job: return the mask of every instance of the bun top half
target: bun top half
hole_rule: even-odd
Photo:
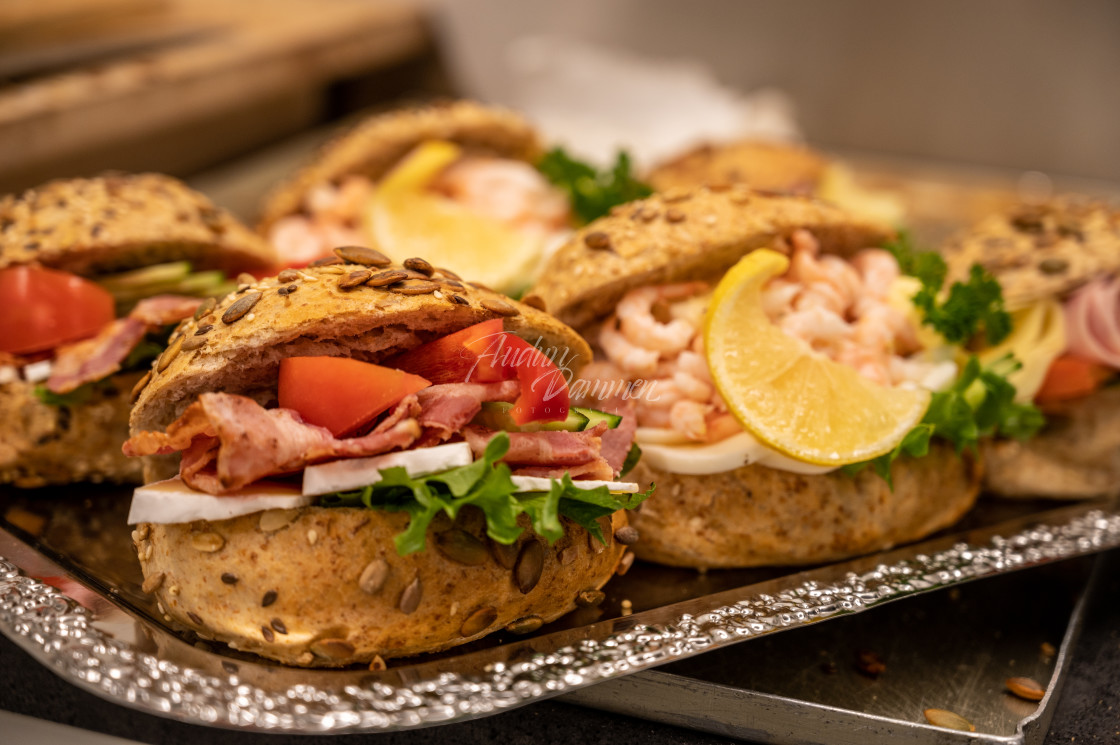
[[[669,192],[614,208],[610,214],[582,228],[550,258],[537,285],[529,292],[542,300],[549,311],[563,322],[580,329],[610,314],[627,291],[642,286],[692,280],[717,280],[746,254],[760,248],[775,247],[775,242],[801,228],[811,231],[825,252],[848,256],[864,248],[880,246],[894,235],[889,227],[848,213],[838,207],[807,197],[780,196],[738,187]]]
[[[543,153],[543,148],[535,131],[528,121],[514,112],[469,101],[454,101],[389,112],[369,118],[325,145],[307,166],[272,191],[262,206],[258,230],[264,234],[278,219],[300,212],[305,196],[315,186],[326,183],[337,183],[347,175],[362,175],[376,182],[414,148],[425,141],[442,140],[459,144],[467,153],[498,156],[535,163]]]
[[[108,175],[95,178],[56,180],[18,195],[9,195],[0,199],[0,267],[33,263],[86,276],[122,271],[165,262],[189,260],[196,269],[221,269],[231,272],[265,269],[275,265],[275,256],[270,246],[230,214],[214,205],[209,199],[173,178],[156,173]]]
[[[437,269],[429,279],[419,275],[386,288],[362,284],[346,290],[353,273],[407,271],[398,265],[372,267],[353,262],[286,271],[238,289],[209,309],[204,306],[199,318],[185,321],[176,329],[164,354],[153,366],[151,376],[136,400],[130,420],[132,430],[162,430],[203,392],[220,391],[249,396],[263,403],[275,400],[280,359],[295,356],[324,356],[347,357],[375,363],[470,325],[501,317],[505,329],[539,346],[546,354],[555,349],[554,361],[574,374],[591,360],[590,348],[580,336],[548,314]]]
[[[1095,278],[1111,276],[1120,272],[1120,210],[1098,201],[1083,198],[1064,197],[1040,204],[1023,204],[989,216],[947,242],[943,250],[949,265],[949,281],[965,281],[973,263],[979,264],[1000,280],[1006,305],[1011,309],[1021,308],[1040,300],[1064,295]]]

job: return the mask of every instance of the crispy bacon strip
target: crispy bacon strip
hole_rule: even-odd
[[[94,337],[58,348],[47,384],[48,389],[57,394],[68,393],[87,383],[102,379],[118,371],[130,353],[148,332],[165,325],[178,322],[192,315],[202,302],[201,299],[170,295],[160,295],[140,301],[127,317],[116,320],[106,326]]]
[[[573,480],[582,479],[612,481],[617,475],[616,471],[602,456],[584,464],[565,467],[556,467],[536,466],[513,469],[511,475],[558,479],[562,478],[567,472]]]
[[[222,393],[205,393],[169,426],[166,433],[142,432],[126,441],[123,450],[126,455],[150,455],[184,451],[180,471],[181,478],[192,488],[212,494],[229,493],[267,476],[296,471],[310,464],[333,458],[370,456],[411,445],[420,436],[420,426],[411,415],[417,405],[415,400],[405,399],[390,416],[369,434],[357,438],[335,439],[327,429],[304,422],[295,411],[287,409],[266,409],[247,397]]]

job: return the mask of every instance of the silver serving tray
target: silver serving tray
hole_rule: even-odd
[[[785,630],[858,613],[909,596],[1120,546],[1120,504],[1114,501],[1040,509],[1038,503],[985,502],[967,518],[962,531],[889,552],[799,572],[789,570],[693,572],[640,565],[612,581],[603,607],[579,611],[527,638],[499,634],[442,655],[396,661],[385,672],[360,669],[317,671],[288,668],[201,641],[162,623],[152,601],[139,589],[139,567],[132,557],[124,517],[128,496],[119,489],[80,487],[33,495],[5,491],[0,501],[0,631],[67,681],[121,705],[187,722],[247,730],[322,733],[401,730],[480,717]],[[953,733],[922,727],[940,737]]]

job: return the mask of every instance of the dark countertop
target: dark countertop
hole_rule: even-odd
[[[327,742],[329,738],[279,735],[258,735],[189,725],[136,712],[102,700],[61,680],[5,638],[0,636],[0,708],[6,710],[147,743],[237,745],[298,743],[304,745]],[[639,743],[655,745],[674,743],[728,743],[734,740],[547,700],[480,720],[408,732],[347,736],[348,742],[416,745],[454,741],[460,744],[501,742],[505,745],[584,742]],[[1120,743],[1120,549],[1103,556],[1103,566],[1046,743]]]

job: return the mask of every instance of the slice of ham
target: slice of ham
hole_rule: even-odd
[[[169,295],[161,295],[143,300],[125,317],[114,321],[105,327],[94,337],[58,348],[47,384],[48,389],[57,394],[69,393],[84,384],[100,380],[118,371],[128,356],[147,333],[165,325],[178,322],[192,315],[203,301],[197,298]]]
[[[130,317],[114,320],[106,326],[94,337],[60,347],[57,351],[46,387],[56,394],[68,393],[89,382],[97,381],[118,371],[129,354],[148,332],[148,326],[141,321]]]
[[[611,480],[620,473],[633,443],[637,427],[637,408],[634,399],[619,394],[611,398],[598,402],[597,408],[608,413],[621,415],[622,419],[616,428],[607,430],[601,436],[601,455],[613,470],[612,476],[606,480]]]
[[[616,478],[617,472],[605,458],[599,457],[587,463],[574,466],[559,467],[536,466],[513,469],[511,475],[558,479],[567,474],[574,480],[582,479],[612,481]]]
[[[519,432],[508,433],[510,444],[509,450],[502,460],[510,465],[523,466],[564,467],[583,465],[600,458],[601,436],[608,426],[602,422],[593,428],[580,432],[557,431]],[[463,429],[462,434],[478,458],[482,455],[490,441],[499,432],[478,426],[469,426]]]
[[[456,434],[479,413],[483,402],[514,402],[520,394],[520,384],[516,379],[494,383],[456,383],[436,385],[422,390],[417,394],[422,410],[418,418],[424,432],[423,444],[428,445],[440,443]]]
[[[266,409],[247,397],[222,393],[205,393],[168,427],[167,433],[141,432],[129,439],[122,448],[126,455],[154,455],[183,451],[180,474],[186,484],[197,490],[219,495],[231,492],[267,476],[297,471],[308,465],[334,458],[361,457],[375,455],[411,445],[420,436],[420,425],[410,414],[416,410],[417,402],[406,398],[382,423],[367,435],[338,440],[327,429],[304,422],[296,412],[288,409]]]
[[[1065,311],[1068,351],[1077,356],[1116,369],[1120,369],[1120,277],[1107,280],[1096,280],[1080,288],[1065,304]]]

